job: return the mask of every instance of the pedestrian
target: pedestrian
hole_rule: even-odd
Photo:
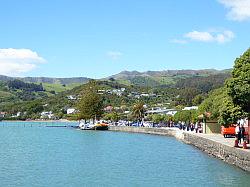
[[[197,134],[198,132],[198,122],[196,122],[195,125],[195,130]]]
[[[194,129],[194,125],[195,124],[191,123],[191,131],[195,130]]]
[[[244,139],[245,133],[245,129],[243,125],[242,123],[239,128],[240,139],[240,143],[242,138],[243,141],[244,143],[245,137]]]
[[[238,123],[235,129],[235,135],[239,143],[241,142],[241,137],[239,124]]]

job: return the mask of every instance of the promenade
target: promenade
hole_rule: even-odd
[[[223,144],[230,147],[233,147],[234,145],[235,138],[234,137],[230,138],[225,138],[220,134],[211,134],[195,133],[191,133],[194,134],[197,136],[205,138],[213,141],[219,143]],[[250,145],[248,144],[247,143],[248,149],[244,149],[242,148],[242,144],[239,144],[239,148],[234,148],[237,149],[241,149],[247,152],[250,152]]]

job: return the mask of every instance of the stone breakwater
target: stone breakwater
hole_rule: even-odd
[[[194,146],[208,154],[224,161],[229,164],[234,165],[246,171],[250,172],[250,151],[248,150],[244,150],[240,148],[236,148],[231,145],[224,144],[220,142],[217,140],[213,140],[213,138],[207,138],[205,135],[201,134],[190,133],[173,128],[151,128],[141,127],[119,126],[111,126],[110,125],[109,130],[114,131],[128,132],[137,133],[141,133],[158,135],[171,136],[176,137],[177,139]]]

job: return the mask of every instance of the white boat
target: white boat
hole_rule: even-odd
[[[84,130],[108,130],[108,124],[104,122],[98,122],[94,124],[95,123],[81,121],[79,123],[79,129]]]
[[[80,129],[83,130],[93,130],[95,126],[93,123],[88,123],[90,122],[86,123],[82,121],[80,121],[79,126]]]

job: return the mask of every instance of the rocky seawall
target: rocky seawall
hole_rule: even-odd
[[[250,152],[249,150],[245,150],[224,144],[214,140],[209,139],[200,135],[194,133],[190,133],[173,128],[151,128],[141,127],[119,126],[111,126],[110,125],[109,130],[114,131],[128,132],[135,133],[141,133],[159,135],[169,136],[173,136],[182,141],[186,143],[194,146],[208,154],[224,161],[229,164],[234,165],[246,171],[250,172]]]

